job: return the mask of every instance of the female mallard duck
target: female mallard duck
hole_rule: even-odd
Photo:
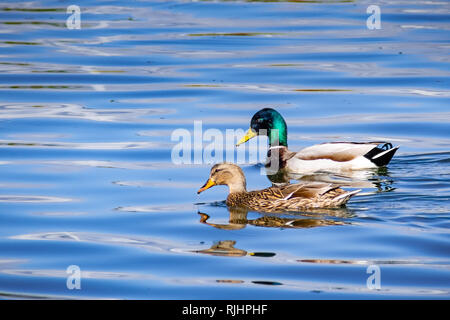
[[[375,168],[385,166],[388,164],[399,147],[393,147],[391,143],[387,142],[332,142],[315,145],[305,148],[296,153],[288,150],[287,145],[287,128],[286,123],[280,113],[273,109],[269,108],[265,108],[257,112],[252,118],[250,127],[246,134],[236,145],[239,145],[258,135],[267,135],[269,139],[268,161],[267,165],[276,169],[285,169],[289,172],[302,174],[320,171],[328,171],[353,170]]]
[[[348,192],[339,188],[339,185],[324,183],[300,183],[269,188],[261,190],[248,192],[246,189],[246,180],[243,171],[239,166],[229,163],[216,164],[212,167],[208,181],[197,191],[199,193],[216,185],[227,185],[229,189],[229,194],[225,203],[230,207],[244,207],[252,210],[270,212],[295,211],[304,209],[321,208],[335,208],[343,205],[354,195],[361,190]]]

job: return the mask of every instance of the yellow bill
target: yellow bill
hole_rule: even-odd
[[[197,193],[199,194],[204,191],[210,188],[215,185],[216,185],[216,183],[210,179],[208,179],[208,181],[199,189]]]
[[[243,143],[244,143],[253,138],[257,136],[256,132],[251,129],[253,128],[249,128],[245,135],[240,139],[236,145],[237,146],[238,146]]]

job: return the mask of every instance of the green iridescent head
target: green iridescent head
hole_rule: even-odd
[[[271,108],[265,108],[255,113],[251,120],[250,128],[244,137],[239,141],[237,145],[241,144],[258,135],[267,135],[269,139],[269,146],[283,146],[287,147],[287,128],[286,123],[284,119],[279,112]]]

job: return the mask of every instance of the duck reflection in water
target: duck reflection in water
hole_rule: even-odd
[[[288,184],[293,180],[297,182],[320,182],[337,184],[343,187],[355,188],[374,189],[374,193],[390,192],[394,190],[393,183],[393,179],[391,178],[387,167],[383,167],[374,169],[369,169],[339,172],[340,173],[322,171],[310,175],[306,175],[291,173],[284,169],[276,171],[271,170],[270,167],[265,166],[265,174],[273,186],[280,186]]]
[[[325,226],[347,225],[351,223],[345,221],[332,219],[331,217],[344,218],[348,218],[353,216],[352,212],[348,209],[344,208],[332,209],[319,209],[311,210],[308,212],[299,213],[297,212],[287,216],[285,215],[281,216],[278,214],[268,215],[270,214],[262,214],[262,216],[254,219],[248,219],[248,209],[239,207],[228,207],[229,215],[229,222],[228,224],[209,222],[210,217],[208,214],[201,212],[197,212],[200,216],[200,222],[207,225],[220,229],[227,230],[237,230],[245,228],[247,225],[251,225],[259,227],[278,228],[295,228],[299,229],[304,228],[309,228]],[[331,218],[324,218],[325,215]]]
[[[236,241],[232,240],[225,240],[219,241],[214,243],[210,248],[206,249],[193,251],[193,252],[198,253],[219,256],[241,257],[249,255],[249,256],[270,257],[275,256],[275,253],[269,252],[247,252],[246,250],[235,248]]]

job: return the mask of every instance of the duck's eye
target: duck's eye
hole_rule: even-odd
[[[217,172],[224,170],[222,169],[216,169],[213,171],[213,174],[219,173]]]

